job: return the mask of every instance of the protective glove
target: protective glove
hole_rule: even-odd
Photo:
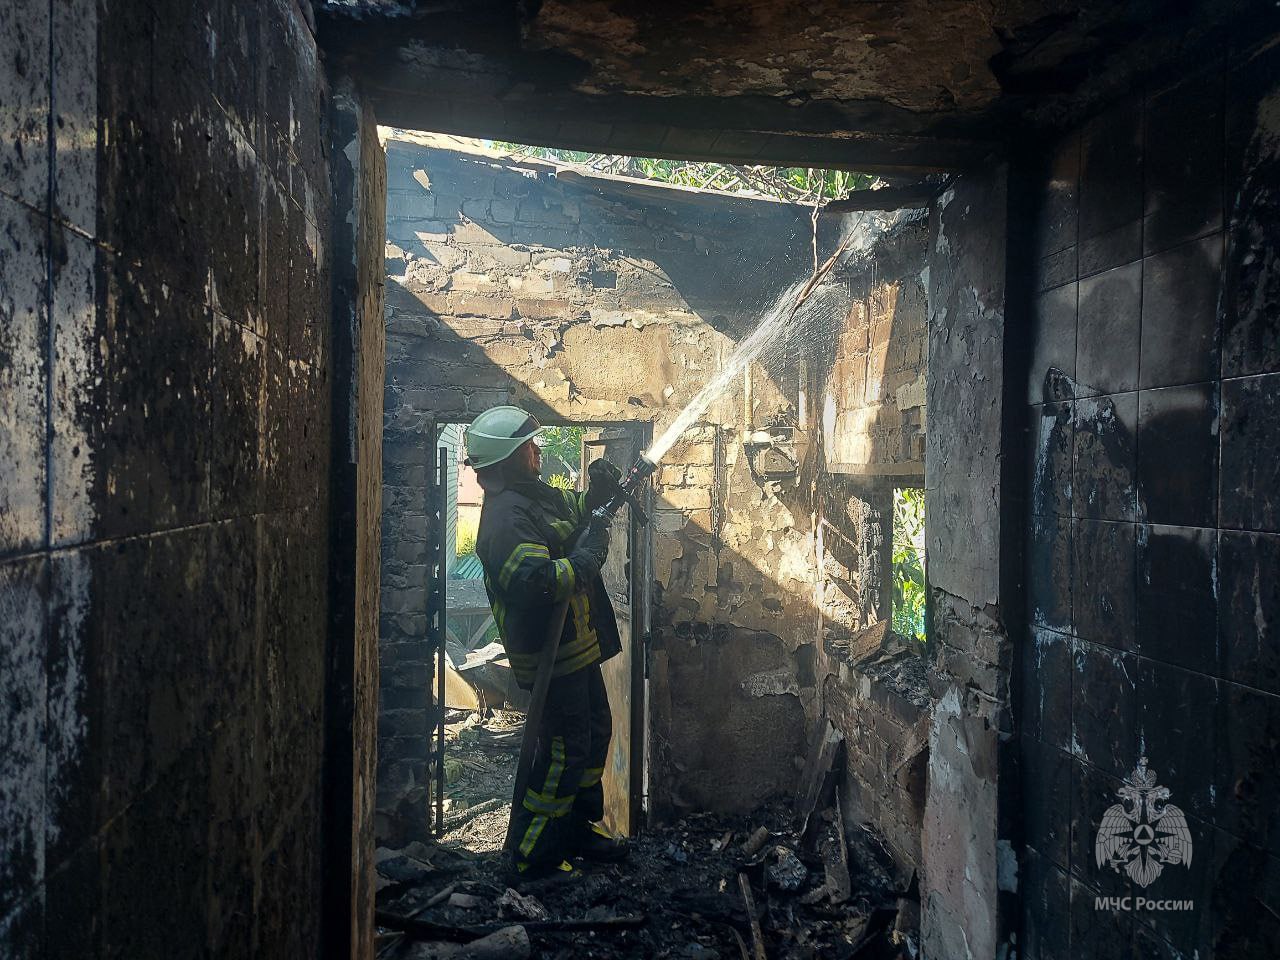
[[[601,458],[594,461],[588,466],[588,487],[585,499],[587,509],[592,510],[608,501],[618,491],[622,475],[618,467],[606,459]]]
[[[599,573],[607,558],[609,546],[609,531],[608,524],[599,522],[594,517],[568,557],[580,582],[585,583],[594,579]]]

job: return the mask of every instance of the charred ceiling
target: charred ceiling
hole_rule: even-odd
[[[937,169],[970,165],[996,152],[1025,118],[1043,124],[1069,119],[1141,76],[1159,72],[1201,46],[1234,32],[1244,39],[1258,35],[1249,20],[1263,17],[1260,4],[1242,0],[1224,3],[1039,0],[862,2],[835,0],[720,0],[704,4],[627,0],[331,0],[321,6],[325,46],[364,76],[378,101],[380,121],[398,126],[599,151],[784,164],[807,163],[875,170]]]

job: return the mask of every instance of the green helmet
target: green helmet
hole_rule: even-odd
[[[465,435],[467,455],[466,464],[476,469],[482,469],[505,460],[521,446],[540,432],[542,428],[536,418],[521,408],[514,406],[497,406],[483,412],[466,428]]]

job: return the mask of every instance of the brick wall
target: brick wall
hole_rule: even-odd
[[[1029,634],[1024,641],[1019,712],[1026,853],[1022,883],[1026,956],[1033,958],[1125,954],[1233,957],[1264,956],[1280,938],[1280,829],[1276,817],[1276,745],[1280,738],[1280,692],[1275,583],[1280,541],[1276,507],[1280,356],[1277,352],[1276,199],[1280,184],[1276,103],[1279,60],[1275,48],[1254,57],[1239,50],[1176,87],[1144,89],[1075,130],[1048,153],[1037,185],[1038,226],[1033,235],[1039,290],[1028,313],[1035,339],[1025,401],[1031,405],[1027,565]],[[1188,819],[1194,852],[1189,865],[1169,865],[1145,890],[1094,860],[1094,839],[1103,814],[1142,756]],[[1173,912],[1095,910],[1095,894],[1194,900],[1194,910]]]
[[[884,232],[844,270],[853,303],[832,339],[811,345],[810,372],[823,389],[813,392],[821,427],[823,472],[817,477],[819,638],[816,660],[822,681],[822,709],[846,738],[845,769],[839,788],[848,824],[869,824],[884,836],[904,881],[920,867],[925,765],[928,757],[928,690],[924,680],[924,652],[886,632],[892,617],[892,531],[894,485],[924,483],[925,386],[927,371],[927,307],[923,281],[927,259],[927,217],[918,211],[887,216]],[[880,659],[895,652],[905,655],[891,664]]]
[[[650,422],[657,434],[679,411],[783,287],[811,267],[809,214],[772,202],[733,199],[665,188],[559,176],[549,164],[496,159],[474,150],[391,141],[388,147],[388,350],[385,455],[383,664],[414,700],[413,722],[425,722],[427,654],[424,639],[425,569],[421,564],[425,424],[468,419],[492,404],[525,404],[546,422]],[[813,541],[806,483],[764,481],[754,475],[744,446],[747,398],[740,380],[663,460],[654,513],[654,573],[660,600],[653,659],[650,744],[656,808],[747,809],[768,794],[789,791],[804,743],[804,717],[816,715],[817,681],[813,671]],[[748,402],[755,425],[796,422],[799,367],[793,350],[754,367]],[[384,709],[383,741],[398,734]],[[396,797],[410,785],[397,775]]]
[[[326,618],[328,410],[328,176],[324,148],[325,88],[306,5],[216,3],[192,6],[20,0],[0,11],[7,52],[0,67],[0,470],[0,952],[6,956],[129,957],[314,955],[319,949],[321,737]]]
[[[927,225],[917,212],[895,218],[896,222],[864,258],[874,268],[851,271],[850,283],[856,294],[850,310],[836,334],[820,401],[821,423],[827,468],[833,472],[871,476],[924,477],[925,391],[927,365],[927,296],[924,283]]]

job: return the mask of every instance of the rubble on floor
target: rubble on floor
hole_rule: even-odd
[[[446,715],[446,729],[444,813],[446,834],[462,829],[459,838],[467,842],[468,850],[497,849],[502,845],[500,836],[495,847],[486,845],[483,839],[490,831],[484,827],[477,833],[466,831],[469,822],[490,814],[499,803],[509,805],[514,786],[514,775],[524,728],[524,714],[515,711],[491,709],[483,713],[470,710],[449,710]],[[472,840],[482,841],[480,846],[473,845]]]
[[[693,814],[673,824],[648,829],[632,841],[631,857],[621,865],[585,866],[582,878],[559,883],[533,882],[513,892],[504,881],[500,857],[509,805],[470,820],[433,842],[383,852],[377,868],[386,885],[379,895],[379,957],[388,960],[420,960],[434,957],[659,958],[705,960],[767,957],[882,960],[915,956],[914,934],[898,918],[913,915],[914,883],[897,880],[877,838],[864,827],[845,832],[833,802],[811,815],[801,836],[795,807],[777,802],[746,817]]]

